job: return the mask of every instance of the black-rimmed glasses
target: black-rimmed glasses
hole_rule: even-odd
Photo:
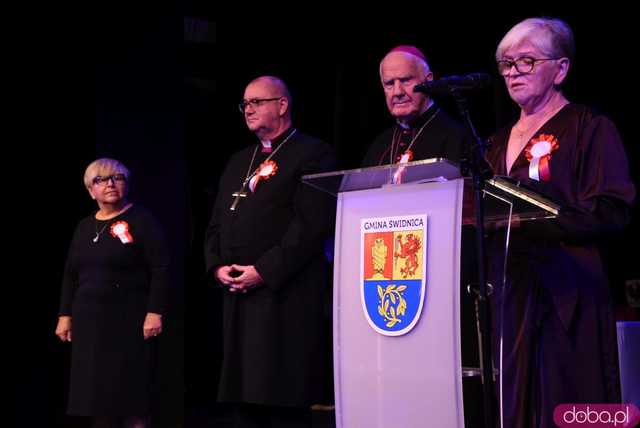
[[[93,178],[92,182],[96,185],[106,185],[111,180],[114,184],[126,182],[127,178],[125,174],[119,173],[107,176],[99,176],[99,175]]]
[[[255,108],[259,106],[263,103],[265,102],[278,100],[283,97],[277,97],[273,98],[255,98],[248,100],[244,100],[240,102],[238,106],[241,113],[245,113],[244,112],[247,106],[250,106],[255,109]]]
[[[501,60],[497,61],[497,65],[499,73],[503,76],[507,75],[514,66],[515,66],[517,72],[523,74],[527,74],[533,72],[536,63],[544,61],[556,60],[561,58],[535,58],[527,56],[523,56],[514,60]]]

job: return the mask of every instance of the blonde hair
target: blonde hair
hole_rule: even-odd
[[[537,17],[526,19],[517,24],[509,30],[498,45],[496,52],[496,60],[502,59],[503,53],[511,47],[520,43],[525,40],[529,41],[546,55],[551,58],[557,58],[566,57],[572,62],[575,55],[575,45],[573,33],[571,29],[567,23],[557,18]]]
[[[87,188],[90,188],[93,183],[93,179],[98,175],[107,176],[118,173],[124,174],[128,180],[130,176],[130,173],[127,167],[119,161],[111,158],[100,158],[90,163],[86,169],[84,175],[84,183]]]

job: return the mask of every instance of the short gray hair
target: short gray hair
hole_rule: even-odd
[[[506,50],[524,40],[528,40],[550,58],[554,58],[567,57],[572,63],[575,55],[575,45],[573,32],[567,23],[557,18],[540,17],[526,19],[517,24],[509,30],[498,45],[496,52],[496,60],[500,60]]]
[[[128,169],[124,164],[117,160],[109,158],[100,158],[89,164],[85,171],[84,178],[84,183],[87,188],[90,188],[93,183],[94,178],[99,175],[106,176],[118,173],[121,173],[125,175],[128,181],[130,177],[130,173]]]

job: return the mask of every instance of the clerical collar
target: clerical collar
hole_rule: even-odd
[[[271,153],[275,147],[281,144],[284,139],[293,134],[294,128],[290,127],[276,137],[271,140],[266,139],[264,140],[260,140],[262,146],[261,153]]]
[[[271,153],[272,151],[272,144],[271,140],[261,140],[262,147],[261,152],[264,153]]]
[[[439,110],[432,100],[429,108],[421,115],[413,119],[406,123],[397,122],[397,125],[401,128],[406,130],[411,129],[415,129],[419,128],[423,125],[434,116],[437,111]]]

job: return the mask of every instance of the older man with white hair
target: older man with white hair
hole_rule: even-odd
[[[380,63],[380,77],[386,100],[387,107],[396,124],[379,135],[370,146],[363,161],[363,166],[373,166],[441,157],[455,161],[459,160],[465,147],[467,135],[464,129],[437,106],[429,96],[422,93],[412,92],[415,85],[434,78],[423,52],[413,46],[401,45],[390,50]]]

